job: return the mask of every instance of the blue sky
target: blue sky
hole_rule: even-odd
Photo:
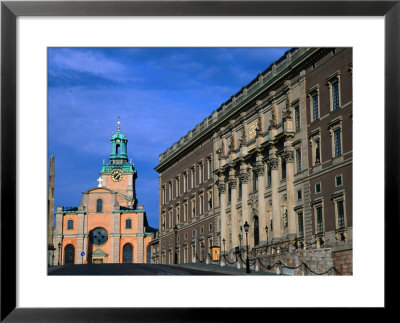
[[[120,115],[121,131],[128,136],[128,157],[132,159],[138,172],[137,187],[137,196],[139,203],[144,205],[150,226],[158,228],[158,173],[153,169],[158,163],[158,156],[226,101],[282,55],[289,48],[48,48],[48,120],[49,124],[48,153],[55,155],[55,206],[79,206],[83,192],[96,186],[103,159],[109,160],[111,134],[116,131],[118,118]]]

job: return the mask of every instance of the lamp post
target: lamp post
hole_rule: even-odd
[[[58,257],[58,265],[60,265],[61,251],[61,242],[59,242],[58,245],[58,254],[59,252]]]
[[[177,236],[178,228],[176,224],[173,229],[174,229],[175,237],[174,253],[174,264],[177,264],[177,252],[176,248],[177,242]]]
[[[223,244],[224,253],[223,253],[225,257],[225,239],[222,240]]]
[[[240,258],[242,255],[241,253],[242,249],[241,244],[242,240],[242,236],[240,233],[239,235],[240,249],[239,248],[240,254]]]
[[[248,235],[249,225],[246,220],[244,225],[244,229],[246,234],[246,273],[250,273],[250,269],[248,253]]]
[[[268,233],[269,229],[267,225],[266,225],[265,229],[266,231],[267,242],[266,246],[267,244],[266,251],[268,251],[268,246],[269,240]]]

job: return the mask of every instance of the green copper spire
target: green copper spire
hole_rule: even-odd
[[[111,147],[110,162],[112,163],[116,163],[121,164],[128,161],[127,148],[127,143],[128,141],[126,136],[120,132],[120,122],[118,119],[118,123],[117,132],[113,134],[110,141],[111,141]]]

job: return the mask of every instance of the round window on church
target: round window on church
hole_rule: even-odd
[[[102,228],[94,228],[96,229],[92,230],[89,236],[90,237],[90,241],[95,245],[102,245],[106,243],[108,239],[108,236],[106,231]]]

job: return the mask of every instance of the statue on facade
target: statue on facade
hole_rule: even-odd
[[[289,102],[289,99],[287,99],[286,102],[286,104],[284,116],[286,119],[290,119],[291,117],[291,110]]]
[[[317,147],[316,145],[315,156],[316,156],[315,159],[315,163],[318,164],[320,163],[320,153],[319,140],[317,140],[316,143]]]
[[[274,107],[272,107],[271,112],[270,127],[275,127],[277,125],[276,116],[275,110]]]
[[[229,150],[230,152],[234,152],[234,138],[232,134],[230,141]]]

